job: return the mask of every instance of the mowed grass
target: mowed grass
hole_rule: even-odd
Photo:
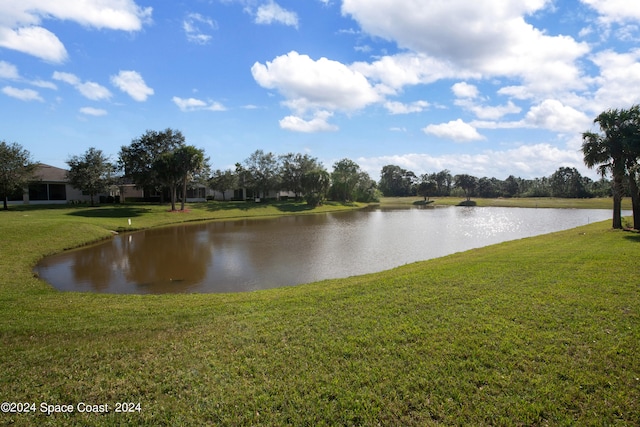
[[[68,208],[0,211],[0,232],[3,238],[0,266],[0,401],[36,403],[37,412],[25,414],[0,413],[0,424],[26,425],[314,425],[640,425],[640,234],[611,230],[608,222],[511,242],[408,265],[385,272],[259,292],[236,294],[149,295],[109,295],[58,292],[32,276],[31,268],[40,256],[109,236],[129,215],[97,215],[98,209]],[[171,222],[215,217],[221,210],[231,217],[242,214],[240,207],[214,211],[212,206],[189,205],[189,213],[168,213],[164,207],[124,206],[124,210],[150,209],[131,219],[134,227],[157,226]],[[110,404],[106,414],[59,413],[47,417],[39,411],[41,404]],[[115,402],[140,402],[140,412],[115,413]],[[298,209],[273,206],[274,214]]]

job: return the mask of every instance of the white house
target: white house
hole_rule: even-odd
[[[33,179],[23,193],[21,199],[18,194],[10,198],[9,203],[16,204],[20,203],[29,204],[65,204],[74,201],[88,202],[90,199],[89,195],[83,195],[82,191],[73,187],[67,182],[67,170],[44,164],[39,163],[36,168]]]

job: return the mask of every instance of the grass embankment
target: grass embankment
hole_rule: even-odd
[[[558,233],[516,241],[409,265],[381,273],[253,293],[125,296],[58,292],[31,276],[31,266],[42,255],[103,237],[129,217],[100,216],[91,209],[66,209],[0,212],[0,232],[3,237],[0,284],[0,401],[35,402],[37,414],[0,414],[0,423],[20,425],[284,425],[640,425],[640,296],[638,259],[640,235],[612,230],[604,222]],[[165,212],[152,210],[132,219],[134,224],[166,224]],[[41,403],[74,405],[74,414],[42,415]],[[78,414],[79,402],[111,405],[107,414]],[[141,402],[140,411],[126,414],[114,412],[116,402]],[[191,207],[191,213],[166,215],[206,216],[205,207]]]

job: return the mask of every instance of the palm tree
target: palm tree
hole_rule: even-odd
[[[629,116],[628,125],[625,130],[625,137],[623,142],[624,146],[624,152],[626,164],[626,172],[628,177],[629,191],[632,199],[633,219],[634,229],[640,229],[640,162],[640,105],[634,105],[628,111]]]
[[[603,134],[591,132],[583,132],[583,138],[582,151],[584,155],[584,161],[587,167],[592,168],[598,165],[598,171],[603,177],[610,172],[613,177],[613,217],[612,226],[616,229],[622,229],[621,210],[621,203],[624,189],[623,185],[626,171],[624,144],[630,117],[629,110],[610,109],[603,112],[594,119],[594,123],[598,124]]]
[[[187,192],[187,183],[191,178],[205,167],[206,160],[204,155],[204,151],[193,146],[188,145],[178,148],[174,153],[182,180],[183,188],[181,204],[181,210],[184,211]]]

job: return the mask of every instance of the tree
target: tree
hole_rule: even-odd
[[[376,181],[370,178],[369,173],[362,171],[358,173],[358,177],[355,188],[355,194],[354,199],[358,202],[363,202],[367,203],[379,201],[379,192]]]
[[[30,153],[17,143],[9,144],[4,141],[0,141],[0,194],[3,199],[3,209],[8,210],[8,197],[17,190],[24,188],[32,177],[36,166],[38,166],[32,162]]]
[[[244,170],[248,185],[255,191],[258,196],[262,190],[263,197],[266,198],[270,190],[275,189],[279,183],[279,165],[276,157],[272,152],[266,153],[262,150],[257,150],[244,161]]]
[[[305,174],[322,168],[321,164],[317,159],[312,157],[307,154],[293,153],[289,153],[280,157],[280,179],[282,188],[294,192],[296,200],[298,198],[303,189],[302,179]]]
[[[181,210],[184,211],[187,192],[187,185],[190,180],[207,166],[206,165],[208,159],[205,158],[204,151],[193,146],[188,145],[177,148],[174,153],[181,176],[181,180],[183,185],[182,189]]]
[[[551,193],[553,197],[568,198],[582,198],[590,196],[585,188],[583,178],[576,168],[560,167],[557,171],[552,174],[549,180],[551,188]]]
[[[629,112],[624,110],[610,109],[599,114],[594,120],[599,126],[602,133],[586,132],[582,134],[583,140],[582,149],[585,164],[590,168],[597,167],[599,172],[603,177],[610,172],[613,178],[612,188],[613,198],[613,211],[612,228],[617,229],[622,229],[621,210],[621,204],[624,188],[625,171],[626,167],[624,145],[624,140],[628,135],[628,126],[630,118]]]
[[[109,185],[111,184],[112,176],[115,170],[115,166],[110,162],[108,157],[103,154],[101,150],[91,147],[83,155],[77,156],[73,156],[66,162],[69,167],[67,174],[67,178],[70,184],[84,192],[89,194],[91,207],[94,205],[94,197],[100,193],[107,191]]]
[[[237,186],[238,180],[236,174],[230,169],[223,171],[219,169],[214,172],[212,176],[208,182],[211,189],[222,192],[223,201],[227,200],[226,199],[225,192],[229,190],[233,189]]]
[[[308,205],[315,206],[323,205],[322,204],[331,185],[331,180],[330,175],[324,168],[319,168],[307,172],[301,177],[302,191],[303,193]]]
[[[623,145],[625,160],[625,165],[627,172],[629,187],[629,191],[632,201],[633,217],[634,229],[640,229],[640,136],[640,105],[634,105],[628,111],[630,117],[628,122],[623,141]]]
[[[205,166],[205,159],[203,150],[197,149],[196,147],[187,145],[179,147],[174,150],[160,154],[152,166],[160,182],[169,188],[171,196],[171,210],[175,210],[175,203],[177,199],[177,186],[182,183],[182,189],[181,210],[184,210],[186,196],[187,184],[190,178],[201,169]]]
[[[469,201],[476,186],[477,180],[476,178],[470,175],[466,174],[461,174],[454,177],[456,187],[461,188],[464,192],[467,202]]]
[[[121,147],[118,164],[120,168],[124,170],[124,175],[135,183],[138,188],[160,190],[162,186],[162,181],[159,177],[157,172],[154,168],[154,164],[163,153],[170,152],[180,147],[185,145],[185,139],[181,132],[168,128],[163,131],[159,131],[148,130],[141,136],[133,140],[130,145]]]
[[[437,182],[433,179],[431,175],[425,174],[421,176],[421,180],[417,187],[417,195],[424,197],[424,202],[428,201],[430,196],[434,194],[437,190]]]
[[[360,169],[359,165],[349,159],[346,158],[339,161],[334,164],[334,169],[331,175],[333,198],[346,202],[354,199],[356,185],[357,185],[360,178]]]
[[[393,197],[401,197],[408,196],[415,194],[414,191],[417,178],[414,172],[406,170],[396,165],[387,165],[382,168],[380,181],[378,187],[384,196]]]
[[[157,182],[169,189],[170,196],[171,210],[176,211],[177,187],[182,177],[182,173],[177,156],[175,155],[175,151],[168,151],[158,155],[152,165],[152,169],[156,175]]]
[[[503,192],[504,196],[509,197],[513,197],[517,195],[519,191],[519,187],[518,180],[512,175],[511,175],[504,181],[503,186]]]
[[[475,192],[478,197],[487,198],[492,198],[499,197],[500,194],[501,182],[495,178],[482,177],[476,181],[476,187]]]

